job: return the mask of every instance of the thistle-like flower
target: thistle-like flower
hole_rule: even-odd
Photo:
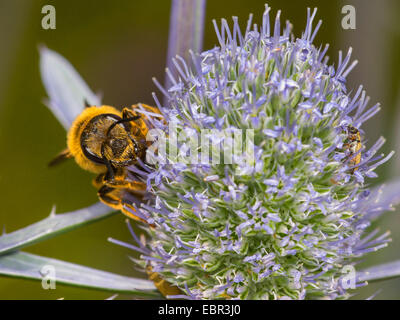
[[[138,207],[138,213],[152,225],[143,227],[148,236],[146,245],[139,241],[142,257],[136,262],[145,268],[149,266],[163,279],[181,290],[183,295],[169,296],[196,299],[265,299],[344,298],[349,296],[343,277],[344,266],[354,266],[361,256],[388,245],[388,232],[380,235],[368,229],[372,221],[389,207],[373,204],[379,193],[368,191],[364,179],[377,177],[373,170],[391,157],[392,153],[385,157],[376,153],[385,141],[381,138],[369,148],[363,144],[362,124],[379,111],[379,104],[367,109],[368,100],[361,86],[355,91],[346,91],[346,78],[357,62],[350,62],[351,48],[345,57],[340,51],[337,66],[328,63],[327,46],[318,48],[312,44],[321,22],[312,27],[316,12],[308,11],[307,24],[301,38],[293,39],[290,23],[281,33],[279,11],[272,32],[269,20],[270,7],[266,7],[261,28],[253,25],[250,17],[243,35],[234,17],[232,30],[224,19],[220,29],[215,25],[219,46],[199,54],[192,53],[192,68],[179,57],[174,60],[177,77],[167,71],[173,86],[164,88],[154,81],[168,100],[168,106],[162,106],[154,94],[155,101],[165,119],[154,118],[150,121],[153,128],[166,133],[166,147],[155,155],[156,163],[152,166],[144,164],[130,168],[133,174],[147,182],[147,189],[153,199]],[[239,148],[233,148],[231,161],[226,161],[227,144],[237,141]],[[210,154],[204,143],[222,148]],[[248,132],[236,139],[235,132]],[[215,155],[221,161],[212,161]],[[364,285],[356,280],[355,286]]]
[[[318,48],[312,44],[321,23],[312,26],[316,12],[308,11],[306,28],[300,40],[293,38],[289,22],[281,34],[279,11],[271,31],[267,6],[260,29],[249,19],[245,33],[241,32],[235,17],[232,30],[224,19],[220,30],[215,23],[219,46],[199,54],[191,52],[191,62],[185,56],[187,47],[200,53],[205,0],[172,1],[169,55],[178,51],[184,56],[167,61],[175,67],[167,71],[168,80],[164,88],[155,80],[157,86],[164,95],[164,106],[154,94],[155,110],[139,103],[134,109],[136,115],[118,120],[131,136],[137,134],[133,126],[144,120],[143,133],[149,140],[136,142],[138,150],[146,150],[146,154],[124,163],[116,182],[111,173],[103,183],[119,183],[111,202],[102,200],[111,207],[98,203],[86,208],[63,214],[51,213],[49,217],[26,227],[0,236],[0,275],[35,279],[43,282],[44,266],[56,267],[57,283],[132,294],[136,297],[160,298],[160,293],[169,298],[206,299],[277,299],[348,298],[357,286],[365,285],[366,281],[400,277],[400,259],[358,271],[360,258],[387,245],[390,235],[370,228],[371,222],[400,202],[400,179],[369,190],[367,179],[376,177],[374,170],[392,156],[378,154],[383,138],[372,144],[366,142],[361,125],[379,111],[379,105],[367,107],[369,99],[361,87],[352,91],[346,91],[346,78],[357,62],[350,62],[351,49],[345,58],[340,51],[337,66],[328,64],[327,46]],[[33,244],[111,216],[113,208],[138,217],[145,233],[139,236],[128,226],[137,245],[128,244],[114,239],[110,241],[138,251],[141,256],[134,262],[147,274],[148,280],[124,276],[21,251]],[[99,107],[102,103],[67,60],[54,51],[40,47],[40,71],[49,98],[47,105],[67,131],[87,104]],[[141,185],[140,192],[132,192],[134,185]],[[108,162],[107,171],[115,169]]]

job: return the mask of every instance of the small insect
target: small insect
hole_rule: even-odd
[[[153,269],[149,262],[145,268],[145,270],[149,278],[149,280],[153,281],[157,289],[162,293],[164,297],[166,297],[170,295],[178,295],[182,294],[182,291],[178,288],[162,278],[159,273],[153,271]],[[147,246],[147,240],[144,234],[140,234],[140,237],[139,237],[141,245],[146,246]]]
[[[146,136],[148,128],[145,122],[146,117],[135,111],[136,104],[130,109],[124,108],[122,112],[110,106],[91,106],[87,105],[83,112],[76,117],[67,135],[67,149],[61,152],[48,166],[54,166],[65,159],[73,158],[81,168],[99,175],[93,180],[93,184],[98,190],[98,195],[101,201],[111,207],[121,211],[129,217],[138,220],[146,222],[135,214],[136,210],[132,204],[136,199],[141,199],[145,193],[146,187],[144,183],[129,179],[127,167],[137,163],[139,158],[144,160],[147,147]],[[142,104],[143,107],[154,113],[159,113],[158,109]]]
[[[360,133],[358,129],[350,125],[347,128],[347,137],[344,146],[350,153],[349,156],[349,164],[353,167],[351,170],[352,175],[358,169],[357,165],[361,162],[361,150],[362,146],[361,137]]]
[[[352,168],[349,170],[352,175],[358,169],[358,165],[361,161],[361,153],[362,145],[361,136],[359,130],[350,125],[345,128],[346,137],[344,142],[343,147],[349,153],[347,157],[349,164]],[[340,185],[340,183],[333,178],[329,180],[336,185]]]
[[[171,284],[165,280],[161,278],[161,276],[157,273],[152,271],[152,268],[149,264],[146,268],[146,272],[149,278],[149,280],[153,281],[157,289],[162,293],[164,297],[166,297],[170,295],[178,295],[182,294],[182,291],[177,287]]]

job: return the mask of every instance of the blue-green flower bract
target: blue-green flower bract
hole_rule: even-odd
[[[364,185],[365,178],[375,178],[374,169],[389,158],[376,153],[385,141],[382,137],[368,149],[365,145],[355,151],[348,144],[348,127],[353,126],[363,135],[362,124],[379,111],[379,104],[367,109],[368,98],[361,86],[349,94],[346,89],[346,77],[357,62],[350,62],[351,48],[345,57],[340,51],[337,66],[330,65],[326,56],[328,46],[318,48],[312,44],[321,22],[313,30],[312,25],[316,13],[309,10],[306,28],[300,39],[293,39],[289,22],[281,33],[279,14],[271,31],[267,6],[261,27],[253,26],[250,18],[245,32],[241,34],[237,19],[233,18],[233,30],[224,19],[220,29],[216,28],[219,46],[199,54],[192,54],[192,68],[178,57],[175,62],[177,76],[170,75],[172,87],[164,89],[155,81],[170,103],[163,107],[155,95],[155,100],[166,122],[155,119],[151,125],[168,133],[168,124],[174,123],[178,132],[198,132],[207,129],[252,129],[254,133],[254,160],[249,164],[246,152],[237,155],[234,164],[183,163],[170,158],[153,166],[132,167],[132,172],[147,179],[148,190],[155,198],[137,210],[155,227],[143,227],[149,237],[148,243],[138,248],[142,255],[139,264],[148,265],[163,278],[182,289],[183,297],[197,299],[260,299],[347,298],[349,294],[341,280],[344,266],[355,265],[362,255],[388,245],[388,233],[378,236],[376,231],[368,230],[371,221],[388,208],[368,205],[375,196]],[[179,141],[178,150],[188,150],[187,141]],[[361,162],[353,161],[361,153]],[[242,174],[235,174],[240,166]]]

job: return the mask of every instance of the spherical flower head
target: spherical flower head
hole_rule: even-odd
[[[144,228],[149,237],[139,264],[149,266],[163,279],[180,288],[183,297],[194,299],[268,299],[345,298],[349,296],[344,278],[343,267],[354,266],[364,254],[386,246],[388,233],[378,236],[376,231],[367,231],[371,221],[385,209],[367,205],[374,196],[364,185],[365,179],[375,177],[374,169],[389,158],[375,154],[385,140],[381,137],[368,151],[363,142],[362,124],[379,110],[379,106],[366,107],[369,99],[361,87],[351,93],[346,91],[346,77],[356,63],[350,61],[351,48],[344,58],[340,52],[338,65],[328,65],[327,47],[316,48],[312,43],[321,22],[313,29],[313,21],[316,11],[308,13],[306,28],[301,38],[293,39],[290,23],[281,33],[279,11],[272,31],[270,27],[269,10],[267,6],[261,27],[253,26],[250,17],[245,33],[241,32],[235,17],[232,30],[224,19],[220,29],[216,28],[219,46],[198,55],[193,53],[192,69],[179,56],[175,61],[177,77],[167,71],[173,85],[166,90],[157,84],[168,100],[168,107],[164,107],[154,98],[165,119],[154,118],[153,127],[166,134],[167,141],[164,155],[158,150],[158,162],[148,168],[147,189],[155,198],[137,211],[153,225]],[[131,168],[138,175],[140,170]]]

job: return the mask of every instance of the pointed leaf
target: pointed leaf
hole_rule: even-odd
[[[55,259],[44,257],[22,252],[18,252],[0,256],[0,275],[38,280],[42,280],[47,274],[47,280],[50,275],[49,270],[54,271],[53,274],[57,283],[109,291],[134,294],[140,296],[146,296],[161,297],[159,293],[155,291],[156,289],[152,281],[123,276],[75,264],[70,263]]]
[[[0,255],[40,242],[53,237],[57,235],[80,227],[107,217],[115,213],[113,209],[101,203],[97,203],[89,207],[68,213],[60,214],[51,214],[50,216],[43,220],[31,225],[8,234],[5,234],[0,237]]]
[[[40,47],[40,68],[42,80],[49,97],[48,106],[66,130],[71,126],[73,120],[81,113],[85,106],[85,100],[91,105],[101,105],[99,97],[95,95],[71,64],[63,57],[57,53],[45,47]]]
[[[357,282],[370,281],[376,281],[383,280],[400,277],[400,260],[392,262],[371,267],[361,271],[357,273]]]

